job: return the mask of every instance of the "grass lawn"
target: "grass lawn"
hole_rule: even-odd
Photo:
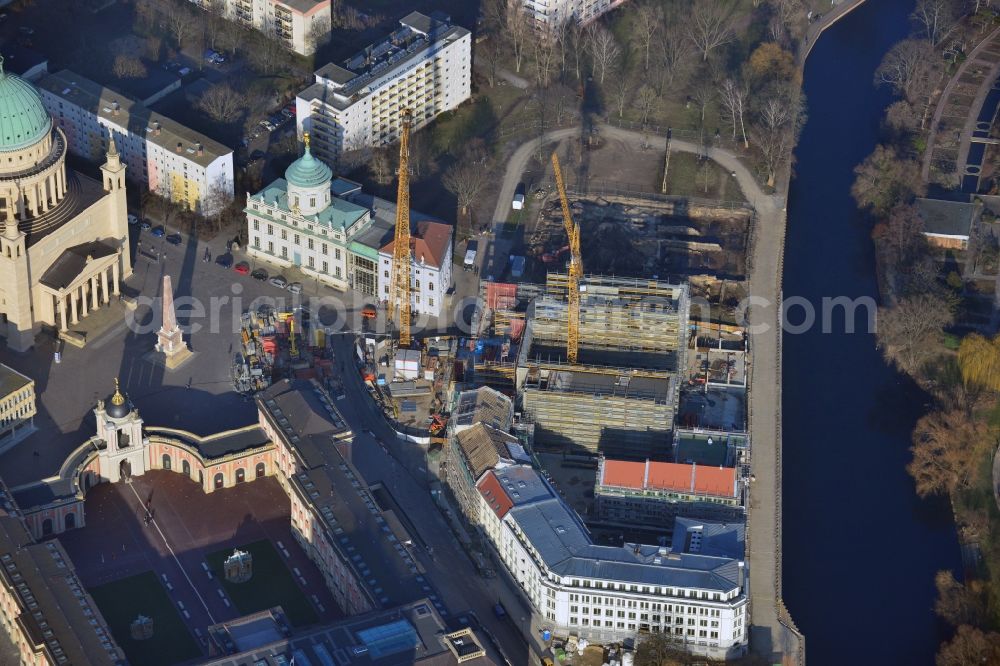
[[[738,184],[730,174],[713,161],[708,162],[707,172],[696,156],[691,153],[671,152],[668,177],[668,194],[731,201],[745,201],[744,197]]]
[[[280,605],[294,626],[303,626],[317,622],[318,618],[314,609],[302,592],[271,542],[266,539],[239,547],[251,554],[253,559],[253,577],[246,583],[231,583],[225,580],[223,566],[225,559],[233,553],[231,549],[213,552],[207,556],[209,566],[241,614],[248,614]]]
[[[90,589],[89,591],[109,625],[115,639],[124,651],[130,663],[152,666],[168,665],[188,660],[201,655],[200,650],[194,639],[189,633],[176,609],[155,574],[151,571]],[[132,640],[129,625],[141,614],[153,619],[154,632],[152,638],[141,641]]]

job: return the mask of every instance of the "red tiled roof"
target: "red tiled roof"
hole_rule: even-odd
[[[417,223],[415,229],[411,235],[411,257],[413,262],[418,263],[422,262],[437,268],[441,268],[451,242],[451,226],[446,224],[424,220]],[[394,239],[382,248],[381,252],[392,255],[395,241]]]
[[[477,484],[479,491],[497,516],[502,519],[513,506],[513,501],[510,499],[505,490],[496,477],[493,471],[488,471],[484,476]]]
[[[600,480],[601,485],[641,490],[646,489],[679,491],[727,497],[736,497],[736,469],[652,461],[636,462],[605,459],[603,476]]]

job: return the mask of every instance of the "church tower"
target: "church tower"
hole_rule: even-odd
[[[6,317],[6,337],[9,348],[15,351],[28,351],[34,344],[34,319],[31,301],[30,281],[26,243],[26,234],[18,228],[17,219],[6,219],[0,237],[0,275],[3,281],[0,287],[0,297]]]
[[[100,460],[100,475],[103,480],[115,482],[142,475],[148,467],[146,444],[142,430],[143,422],[130,400],[120,391],[118,379],[115,378],[115,393],[106,401],[99,401],[94,411],[97,427],[96,437]]]
[[[126,165],[122,163],[116,145],[113,134],[109,128],[109,141],[106,161],[101,167],[104,190],[110,194],[109,216],[110,234],[122,244],[121,260],[122,262],[121,271],[122,280],[128,278],[132,273],[131,251],[128,238],[127,207],[125,184],[125,175]]]

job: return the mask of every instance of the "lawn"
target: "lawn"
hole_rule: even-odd
[[[248,614],[280,605],[293,625],[302,626],[318,622],[317,614],[299,587],[270,541],[262,540],[238,547],[250,553],[253,559],[253,576],[247,583],[231,583],[225,580],[223,566],[225,559],[233,553],[228,549],[211,553],[206,558],[209,566],[224,588],[229,597],[242,614]]]
[[[745,200],[741,190],[734,178],[714,161],[709,161],[707,165],[699,162],[697,155],[691,153],[671,152],[669,170],[667,182],[669,194],[674,195],[739,202]]]
[[[109,625],[115,639],[124,651],[130,663],[152,666],[165,666],[188,660],[201,655],[200,650],[157,577],[151,570],[144,573],[90,589],[91,594]],[[154,621],[154,633],[150,639],[139,641],[131,639],[130,626],[139,614],[149,617]]]

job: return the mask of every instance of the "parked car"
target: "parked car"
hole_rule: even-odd
[[[151,225],[147,220],[143,220],[140,225],[141,230],[146,231],[150,230],[151,229]]]
[[[280,275],[276,275],[269,280],[270,284],[276,287],[283,289],[287,286],[288,282],[284,277]]]
[[[286,107],[282,109],[280,113],[286,119],[292,118],[295,114],[294,109],[290,109]]]
[[[152,235],[155,237],[163,237],[165,234],[165,230],[162,225],[158,225],[152,229]]]
[[[166,237],[167,242],[174,245],[180,245],[182,242],[182,236],[178,233],[174,233]]]
[[[135,215],[131,213],[127,215],[127,220],[129,225],[135,225],[139,224],[139,218]]]
[[[246,275],[250,272],[250,268],[248,263],[244,261],[235,264],[234,270],[238,273],[242,275]]]
[[[286,287],[288,291],[294,294],[298,294],[302,292],[302,287],[301,283],[297,282],[292,282]]]
[[[265,158],[265,153],[258,149],[253,151],[250,155],[250,159],[251,163]]]
[[[268,279],[268,274],[266,270],[261,268],[257,268],[251,273],[251,277],[255,279],[260,281],[264,281]]]
[[[220,266],[227,269],[232,266],[233,260],[232,255],[227,253],[218,256],[215,261]]]

